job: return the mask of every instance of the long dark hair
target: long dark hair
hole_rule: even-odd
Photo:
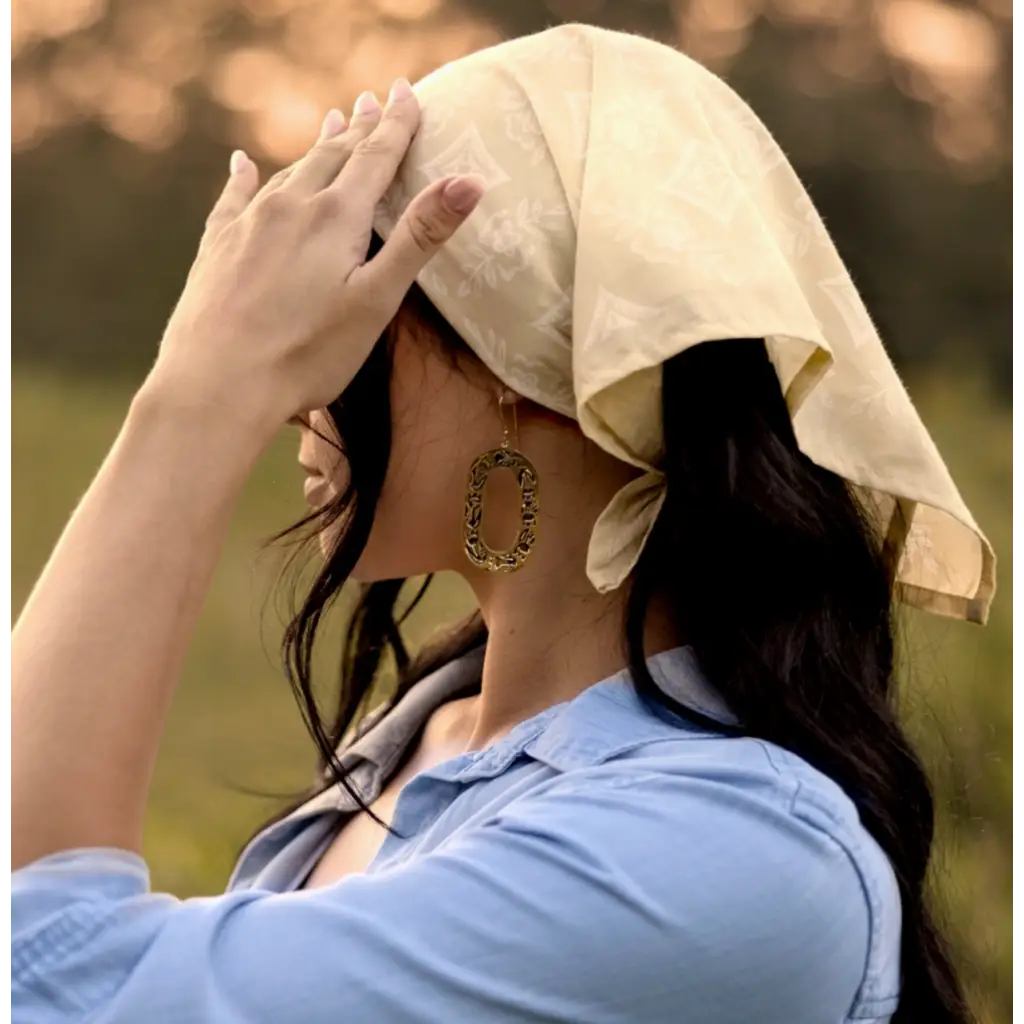
[[[904,734],[894,708],[893,568],[897,554],[878,540],[878,530],[844,480],[812,462],[799,450],[788,411],[762,339],[731,339],[702,344],[667,361],[663,370],[666,501],[630,584],[622,639],[635,688],[644,699],[718,732],[723,727],[673,700],[656,685],[646,666],[642,628],[653,598],[669,600],[679,632],[741,723],[736,732],[763,738],[797,754],[837,782],[856,804],[863,823],[892,861],[902,901],[902,992],[895,1021],[959,1024],[972,1020],[940,933],[927,907],[925,885],[933,834],[933,801],[925,771]],[[338,760],[337,746],[356,729],[387,654],[399,671],[396,700],[429,671],[487,639],[479,615],[415,658],[402,641],[398,606],[403,580],[363,586],[344,641],[335,706],[325,716],[314,698],[311,654],[323,613],[338,596],[367,540],[385,475],[390,444],[389,335],[385,335],[347,392],[328,409],[350,470],[347,489],[313,525],[331,522],[341,533],[310,591],[286,631],[282,648],[288,676],[320,755],[321,788],[340,784],[367,810]],[[423,293],[415,287],[406,300],[406,310],[450,351],[465,348]]]

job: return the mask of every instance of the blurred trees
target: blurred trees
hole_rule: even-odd
[[[907,370],[939,359],[980,365],[1010,394],[1010,0],[676,0],[176,0],[15,0],[13,14],[13,140],[14,356],[19,362],[44,362],[80,372],[138,375],[146,368],[186,275],[208,208],[225,177],[228,151],[239,144],[271,168],[302,153],[328,105],[348,105],[364,87],[383,92],[398,73],[416,77],[465,52],[562,21],[579,20],[647,34],[680,47],[726,77],[775,133],[803,177],[900,365]]]

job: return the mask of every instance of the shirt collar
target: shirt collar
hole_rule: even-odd
[[[666,707],[645,702],[634,686],[630,672],[625,669],[615,675],[584,690],[578,697],[564,705],[545,729],[526,747],[526,753],[563,771],[600,763],[645,743],[665,739],[699,738],[708,735],[707,730],[674,713]],[[700,670],[692,649],[679,647],[648,658],[647,667],[658,688],[681,704],[723,724],[735,725],[737,720]]]
[[[439,779],[467,783],[501,774],[523,754],[561,771],[597,764],[652,740],[700,737],[707,732],[664,708],[651,709],[634,689],[627,669],[585,689],[573,699],[557,704],[522,722],[490,747],[454,757],[423,773]],[[359,737],[339,755],[343,766],[351,771],[349,779],[365,799],[374,799],[432,712],[440,705],[479,681],[485,649],[482,645],[417,682],[395,705],[372,712]],[[718,693],[707,683],[690,648],[680,647],[653,656],[646,663],[658,687],[675,699],[715,720],[732,725],[736,720]],[[331,809],[354,809],[356,805],[342,788],[333,786],[293,812],[287,820]]]
[[[361,761],[371,762],[388,774],[403,754],[405,749],[437,708],[463,690],[479,684],[485,648],[482,644],[416,682],[394,706],[385,704],[371,712],[363,723],[357,739],[340,754],[341,763],[346,767]]]
[[[484,751],[473,752],[444,763],[428,773],[440,778],[465,782],[499,775],[523,754],[563,771],[594,765],[645,743],[662,739],[692,738],[707,735],[706,731],[663,707],[649,708],[634,688],[629,670],[625,669],[586,689],[573,699],[551,707],[515,727],[510,733]],[[723,724],[735,724],[736,719],[702,674],[690,649],[682,646],[648,658],[648,668],[658,687],[681,703]]]

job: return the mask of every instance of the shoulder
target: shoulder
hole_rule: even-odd
[[[859,868],[868,835],[859,823],[855,806],[829,779],[779,749],[754,739],[688,735],[678,740],[660,738],[594,764],[560,773],[535,794],[538,806],[557,806],[565,827],[595,833],[625,855],[658,839],[658,846],[650,845],[646,862],[654,871],[663,861],[683,856],[689,865],[713,873],[755,868],[756,879],[781,884],[790,876],[806,895],[813,875],[820,873],[865,903]],[[528,794],[508,807],[509,812],[526,813],[532,798]],[[634,827],[623,831],[623,817]]]
[[[866,1018],[894,1012],[898,991],[899,895],[888,861],[860,823],[855,806],[832,781],[789,753],[755,739],[687,735],[677,740],[662,737],[598,764],[560,774],[532,808],[530,798],[509,806],[506,825],[548,835],[552,843],[587,860],[586,869],[650,908],[693,956],[700,958],[698,975],[708,987],[750,985],[753,1002],[767,993],[782,1006],[792,999],[792,1020],[833,1019],[854,1010]]]

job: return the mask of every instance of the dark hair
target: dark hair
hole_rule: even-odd
[[[723,727],[669,697],[655,683],[646,666],[642,629],[652,600],[668,599],[681,635],[741,723],[735,732],[759,737],[792,751],[837,782],[855,803],[863,823],[891,859],[902,901],[902,991],[895,1021],[961,1024],[972,1019],[942,938],[927,907],[925,883],[933,835],[933,802],[926,774],[901,727],[894,706],[893,551],[882,544],[862,505],[843,479],[809,460],[799,449],[778,380],[761,339],[731,339],[702,344],[667,361],[663,370],[666,501],[630,583],[623,641],[634,685],[643,699],[720,733]],[[414,660],[403,645],[396,608],[403,580],[363,586],[344,643],[336,704],[330,716],[322,717],[313,694],[311,652],[322,614],[338,596],[367,540],[385,475],[390,443],[389,336],[385,335],[347,392],[328,408],[349,467],[349,484],[323,519],[341,525],[340,538],[283,638],[287,673],[320,755],[322,786],[341,785],[369,812],[338,763],[337,747],[356,727],[388,652],[399,670],[396,700],[429,671],[487,639],[479,615]],[[418,288],[412,289],[406,305],[447,347],[463,345]]]

